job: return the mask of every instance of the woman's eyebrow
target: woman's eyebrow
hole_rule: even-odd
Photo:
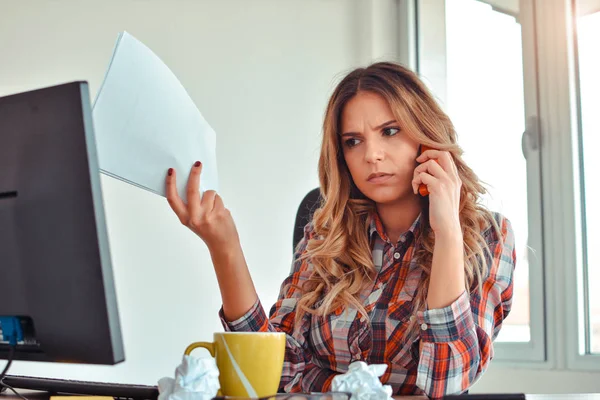
[[[376,127],[375,126],[375,130],[378,130],[384,127],[394,123],[398,123],[397,122],[395,119],[386,122]],[[349,136],[354,136],[359,134],[356,132],[346,132],[341,135],[342,137]]]

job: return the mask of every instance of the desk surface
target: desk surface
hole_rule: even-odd
[[[536,394],[526,395],[527,400],[600,400],[600,393],[596,393],[592,394]],[[47,400],[49,397],[47,393],[43,392],[27,390],[19,390],[18,392],[29,400]],[[7,391],[0,394],[0,400],[23,400],[11,392]],[[430,400],[425,396],[394,396],[394,400]]]

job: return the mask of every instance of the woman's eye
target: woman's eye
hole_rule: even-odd
[[[383,134],[386,136],[393,136],[397,134],[400,130],[399,128],[391,127],[387,128],[386,127],[383,131]]]
[[[359,144],[360,142],[360,140],[358,139],[353,138],[345,140],[345,145],[350,148],[351,148]]]

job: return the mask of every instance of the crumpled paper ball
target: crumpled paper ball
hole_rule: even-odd
[[[356,361],[349,365],[349,370],[344,374],[335,376],[332,382],[332,391],[340,391],[352,393],[352,400],[387,400],[391,398],[392,394],[392,388],[388,385],[383,385],[379,379],[386,371],[388,365],[382,364],[377,364],[369,365],[362,361]]]
[[[200,358],[184,355],[181,364],[175,369],[175,378],[165,377],[158,381],[159,395],[158,400],[209,400],[216,396],[220,386],[219,379],[219,372],[214,358]]]

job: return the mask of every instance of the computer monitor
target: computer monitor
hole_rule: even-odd
[[[87,82],[73,82],[0,98],[0,316],[7,326],[13,317],[18,317],[18,325],[23,334],[15,347],[14,360],[22,360],[112,365],[124,361],[124,354],[104,211]],[[0,345],[0,359],[8,359],[10,344],[4,338]]]

